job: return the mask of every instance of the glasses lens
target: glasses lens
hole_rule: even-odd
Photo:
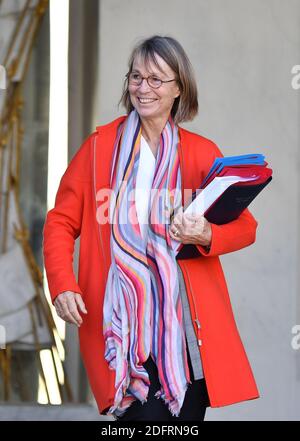
[[[140,75],[136,73],[130,73],[129,77],[129,81],[131,84],[138,85],[141,83],[142,79]]]
[[[161,86],[162,82],[160,79],[154,76],[149,76],[148,81],[149,85],[154,88],[157,88]]]

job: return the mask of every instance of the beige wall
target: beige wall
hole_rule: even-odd
[[[239,329],[261,393],[261,399],[207,411],[207,419],[250,419],[300,419],[300,350],[291,349],[292,326],[300,323],[299,278],[298,274],[300,245],[299,236],[299,180],[297,171],[300,165],[299,132],[299,103],[300,91],[291,87],[291,68],[300,63],[300,2],[296,0],[254,0],[250,2],[246,0],[151,0],[100,0],[100,9],[98,90],[95,100],[93,127],[108,122],[124,112],[117,108],[130,50],[137,40],[155,33],[169,34],[179,40],[186,50],[195,68],[199,90],[200,112],[193,122],[185,126],[215,141],[226,155],[260,152],[264,154],[274,171],[274,180],[250,207],[259,223],[256,243],[251,247],[223,256],[222,260]]]

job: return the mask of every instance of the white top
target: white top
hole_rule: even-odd
[[[152,185],[154,175],[155,167],[155,163],[156,159],[149,145],[143,136],[141,138],[140,155],[136,181],[136,186],[135,199],[137,214],[138,219],[141,231],[142,237],[146,240],[148,229],[148,213],[150,197],[150,193]]]

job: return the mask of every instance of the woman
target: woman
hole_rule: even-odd
[[[188,202],[188,196],[198,188],[216,158],[223,155],[211,140],[181,128],[178,123],[192,119],[198,111],[197,88],[191,65],[181,45],[174,38],[154,36],[139,43],[132,52],[121,101],[126,107],[127,115],[99,128],[86,139],[63,175],[53,209],[48,212],[44,228],[44,259],[51,296],[58,315],[66,321],[78,325],[81,353],[100,414],[112,415],[118,420],[204,420],[206,406],[219,407],[259,397],[255,381],[237,329],[219,256],[248,246],[255,241],[257,223],[247,208],[236,220],[224,225],[211,224],[203,216],[183,214],[183,208]],[[73,272],[72,261],[75,239],[80,235],[80,248],[78,285]],[[178,242],[183,244],[177,255],[174,246]]]

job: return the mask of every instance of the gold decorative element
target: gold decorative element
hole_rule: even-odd
[[[0,221],[2,228],[0,239],[0,254],[7,252],[8,228],[8,216],[10,200],[9,195],[13,195],[17,211],[18,225],[14,224],[14,237],[22,248],[25,259],[35,290],[35,297],[28,304],[36,353],[39,361],[39,372],[44,383],[49,403],[50,399],[45,374],[40,358],[41,347],[37,330],[37,317],[40,322],[42,316],[46,321],[51,341],[51,346],[50,350],[55,372],[55,378],[62,402],[73,401],[73,396],[64,367],[63,362],[59,357],[54,355],[59,353],[57,343],[61,346],[63,345],[58,333],[50,308],[43,291],[43,276],[34,256],[29,240],[31,235],[24,221],[20,204],[20,153],[24,130],[21,124],[21,111],[24,105],[24,100],[22,94],[22,88],[29,64],[34,43],[43,17],[48,7],[48,0],[39,0],[34,10],[30,5],[31,1],[27,0],[18,19],[6,52],[4,59],[1,63],[6,67],[7,77],[7,88],[5,92],[5,100],[2,114],[0,116],[0,208],[4,207],[3,216],[0,210]],[[9,402],[11,395],[11,377],[12,347],[8,343],[5,349],[0,351],[0,373],[3,379],[4,400]],[[20,80],[14,83],[13,78],[20,69],[20,63],[24,58]],[[21,34],[22,39],[17,54],[12,57],[12,52]],[[58,367],[63,371],[64,383],[60,383],[58,373]],[[23,390],[22,396],[26,397],[26,385],[22,384]],[[22,30],[26,17],[29,18],[26,28]],[[4,164],[4,150],[7,154],[8,161]],[[3,190],[3,179],[6,175],[6,182]]]

